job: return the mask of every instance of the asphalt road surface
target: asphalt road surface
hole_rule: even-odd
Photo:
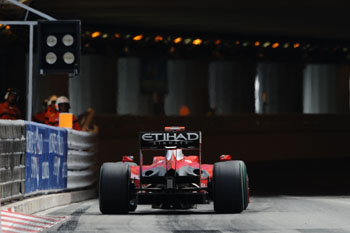
[[[247,210],[240,214],[215,214],[213,211],[213,205],[199,205],[197,209],[172,211],[151,209],[150,205],[138,206],[136,212],[126,215],[103,215],[100,213],[97,199],[48,210],[38,214],[65,216],[69,216],[67,221],[50,229],[46,232],[80,232],[88,233],[97,232],[101,233],[108,232],[147,232],[158,233],[162,232],[185,233],[196,232],[212,233],[229,232],[250,233],[257,232],[268,233],[272,232],[279,233],[350,233],[350,196],[307,197],[293,196],[284,196],[264,197],[251,197],[251,202]]]

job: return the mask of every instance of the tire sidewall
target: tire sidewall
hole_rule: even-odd
[[[248,196],[247,195],[246,168],[244,162],[238,160],[236,161],[232,161],[218,162],[214,164],[213,177],[213,191],[214,211],[221,213],[239,213],[243,211],[247,206]]]

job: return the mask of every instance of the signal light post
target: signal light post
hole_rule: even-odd
[[[46,45],[52,45],[56,42],[57,46],[51,46],[53,50],[47,50],[48,48],[43,45],[38,44],[38,50],[45,53],[45,60],[40,59],[40,61],[46,61],[47,63],[40,63],[41,74],[64,74],[77,75],[80,71],[80,46],[81,42],[80,33],[80,26],[81,24],[79,20],[63,21],[58,21],[54,18],[48,15],[22,3],[16,0],[6,0],[10,3],[49,21],[0,21],[0,24],[9,25],[18,25],[29,26],[29,37],[28,62],[27,97],[26,120],[30,121],[32,118],[32,106],[33,84],[33,57],[34,27],[40,24],[45,24],[49,25],[53,22],[58,22],[57,25],[66,25],[59,30],[53,25],[52,29],[56,28],[58,31],[53,30],[52,33],[53,37],[47,37],[44,41]],[[50,32],[50,26],[46,29]],[[40,40],[40,34],[37,40]]]
[[[60,20],[56,21],[38,21],[38,46],[39,68],[40,74],[63,74],[67,73],[76,76],[80,71],[81,36],[81,25],[80,20]]]

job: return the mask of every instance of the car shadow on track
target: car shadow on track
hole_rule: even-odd
[[[85,213],[85,215],[96,216],[101,216],[99,215],[108,216],[120,216],[127,215],[131,216],[146,215],[212,215],[217,214],[213,211],[193,211],[173,210],[169,211],[165,210],[154,210],[150,209],[149,211],[147,210],[138,211],[127,213],[129,214],[102,214],[101,212],[97,212]]]
[[[213,211],[192,211],[174,210],[170,210],[172,211],[166,210],[152,210],[148,211],[138,211],[129,213],[129,215],[212,215],[217,214]]]
[[[165,216],[170,215],[217,215],[214,210],[155,210],[150,208],[149,210],[141,210],[133,212],[129,212],[128,214],[103,214],[100,212],[93,212],[87,213],[84,215],[97,216],[102,216],[100,215],[107,216],[132,216],[159,215]],[[246,210],[239,214],[241,214],[245,212],[250,212],[250,210]]]

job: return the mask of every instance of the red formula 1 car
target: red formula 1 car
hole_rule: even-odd
[[[248,207],[249,199],[249,193],[247,169],[243,161],[232,161],[229,154],[220,156],[221,161],[214,164],[201,164],[201,131],[185,131],[183,127],[166,127],[164,132],[140,132],[140,165],[133,162],[132,156],[124,156],[122,162],[103,164],[100,171],[99,194],[99,201],[100,211],[104,214],[125,214],[136,209],[138,204],[151,204],[153,208],[174,209],[188,209],[193,208],[198,204],[208,204],[213,200],[215,213],[239,213]],[[164,156],[154,156],[152,165],[143,165],[143,154],[147,151],[158,151],[163,151]],[[183,152],[196,151],[196,155],[185,156]]]

